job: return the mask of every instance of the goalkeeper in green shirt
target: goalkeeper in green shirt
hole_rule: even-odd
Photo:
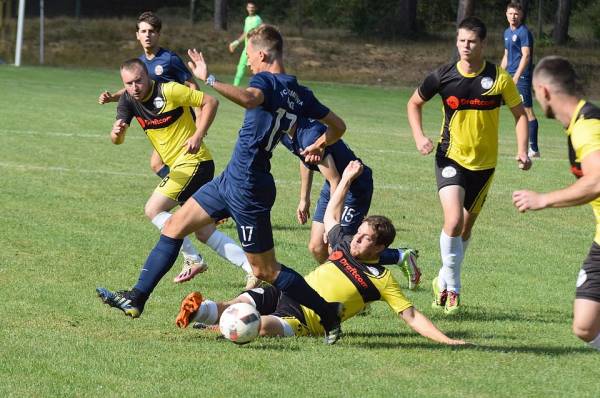
[[[233,83],[235,86],[239,86],[247,68],[247,62],[246,47],[247,41],[246,36],[249,31],[258,27],[263,23],[261,18],[256,13],[257,8],[255,2],[248,0],[246,8],[248,15],[245,19],[243,33],[235,40],[229,44],[229,50],[232,54],[242,41],[244,42],[244,47],[241,54],[237,67],[235,78]]]

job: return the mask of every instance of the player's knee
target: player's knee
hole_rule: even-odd
[[[311,253],[316,260],[320,263],[322,263],[327,258],[328,254],[327,247],[325,243],[321,241],[318,242],[310,241],[308,245],[308,248]]]
[[[573,323],[572,329],[574,334],[579,338],[585,342],[589,342],[593,340],[597,337],[600,332],[600,330],[595,330],[597,329],[584,325],[578,325],[577,323]]]
[[[159,211],[155,208],[147,203],[146,204],[144,208],[144,212],[147,218],[151,220],[153,220],[160,211]]]
[[[162,234],[176,239],[181,239],[185,237],[184,228],[186,226],[179,224],[173,215],[166,221],[164,226],[162,230]]]

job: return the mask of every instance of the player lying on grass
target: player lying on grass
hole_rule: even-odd
[[[314,171],[321,172],[325,179],[312,221],[310,239],[308,247],[316,260],[321,264],[326,261],[329,254],[328,246],[324,238],[325,229],[323,221],[326,208],[330,198],[330,193],[334,191],[340,179],[341,174],[350,161],[359,160],[347,144],[341,139],[325,149],[321,162],[315,165],[307,162],[302,154],[304,149],[312,145],[325,133],[327,126],[315,120],[300,118],[290,132],[282,137],[281,142],[287,149],[301,160],[300,165],[301,185],[300,200],[296,214],[298,222],[305,224],[310,216],[310,199],[313,175]],[[340,224],[346,234],[355,234],[369,210],[373,193],[373,182],[371,169],[363,163],[363,172],[353,181],[345,198]],[[384,265],[399,264],[408,281],[409,289],[413,290],[418,286],[421,276],[421,272],[416,263],[418,251],[408,248],[385,248],[380,255],[379,263]]]
[[[416,332],[436,342],[453,345],[466,344],[463,340],[452,339],[439,330],[430,320],[414,308],[405,296],[389,270],[377,264],[380,254],[394,239],[396,231],[390,220],[382,216],[370,216],[364,220],[354,235],[346,234],[340,223],[345,198],[353,181],[363,172],[363,165],[358,161],[353,159],[347,166],[338,185],[329,202],[324,217],[324,225],[332,251],[329,260],[307,275],[305,279],[318,293],[331,302],[338,301],[343,303],[345,310],[341,321],[349,319],[364,309],[367,303],[380,300],[384,301]],[[202,301],[202,295],[197,292],[190,293],[182,302],[176,321],[177,326],[186,327],[192,322],[210,325],[218,323],[219,317],[228,306],[238,302],[245,302],[254,306],[262,314],[260,336],[319,336],[323,333],[318,316],[311,310],[302,306],[273,286],[245,291],[233,300],[225,302]]]
[[[283,38],[275,26],[263,25],[249,33],[247,51],[250,68],[255,75],[244,89],[221,82],[211,75],[201,53],[194,50],[187,51],[193,62],[188,63],[195,76],[211,86],[226,98],[243,107],[246,111],[231,158],[222,174],[199,188],[166,223],[159,240],[147,258],[135,288],[121,294],[124,300],[116,300],[116,294],[109,291],[110,297],[104,301],[135,318],[142,313],[148,298],[163,276],[169,271],[177,257],[184,237],[225,217],[231,217],[236,223],[238,237],[255,276],[274,285],[300,303],[314,310],[320,315],[325,332],[325,344],[333,344],[341,337],[341,304],[327,302],[294,270],[276,260],[270,212],[276,197],[275,181],[270,171],[272,153],[281,138],[299,117],[317,118],[329,127],[318,143],[306,149],[306,156],[318,163],[324,148],[336,142],[347,130],[344,121],[316,98],[310,89],[299,84],[296,77],[286,74],[283,59]]]
[[[565,127],[568,138],[568,147],[572,173],[577,177],[577,181],[565,188],[545,193],[540,193],[522,189],[513,193],[513,203],[520,212],[550,208],[569,207],[589,203],[593,210],[596,221],[596,229],[595,236],[588,254],[579,272],[576,285],[576,297],[574,303],[572,330],[577,336],[595,349],[600,350],[600,108],[583,98],[582,90],[575,71],[570,62],[564,57],[544,57],[536,67],[533,73],[533,84],[536,98],[546,116],[555,119]]]

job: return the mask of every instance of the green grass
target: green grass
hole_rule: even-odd
[[[439,267],[438,239],[443,217],[436,194],[431,156],[424,158],[416,152],[407,124],[405,105],[412,89],[387,89],[319,83],[310,84],[319,97],[346,120],[349,128],[345,139],[374,171],[376,184],[372,212],[389,215],[400,230],[395,244],[410,244],[420,248],[425,279],[423,288],[407,295],[448,335],[469,340],[478,346],[458,349],[437,345],[413,333],[383,304],[377,303],[369,316],[354,318],[345,324],[346,337],[332,348],[315,338],[259,339],[241,348],[204,332],[177,329],[173,323],[181,298],[194,288],[216,301],[233,297],[243,286],[243,274],[201,247],[212,268],[185,286],[171,283],[180,262],[157,288],[142,317],[134,321],[99,303],[94,287],[125,288],[135,283],[138,271],[157,238],[157,231],[143,216],[143,205],[159,180],[148,169],[150,147],[138,126],[131,130],[124,146],[112,146],[108,137],[115,110],[114,104],[100,106],[95,101],[101,89],[118,87],[118,74],[106,71],[40,68],[16,68],[0,66],[0,148],[2,236],[0,243],[0,396],[260,396],[376,396],[446,397],[596,396],[600,388],[597,372],[599,355],[571,335],[570,327],[576,274],[593,238],[594,222],[589,206],[519,215],[511,204],[511,191],[524,187],[546,190],[572,183],[566,158],[566,139],[557,122],[540,119],[541,158],[530,172],[519,172],[514,161],[515,141],[510,112],[502,111],[500,158],[495,183],[475,229],[463,269],[463,315],[449,320],[430,310],[430,282]],[[279,190],[272,214],[278,259],[305,274],[315,266],[306,248],[310,229],[294,222],[299,187],[296,160],[282,148],[277,150],[272,163]],[[207,141],[220,171],[229,158],[244,112],[223,98],[218,115]],[[430,137],[436,137],[441,119],[438,98],[425,109],[425,127]],[[223,230],[235,238],[235,229],[227,224]],[[319,192],[317,180],[312,193]]]

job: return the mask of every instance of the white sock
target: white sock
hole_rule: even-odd
[[[600,351],[600,333],[595,339],[589,342],[588,343],[589,346],[596,349]]]
[[[242,248],[237,245],[234,240],[225,234],[217,230],[216,229],[206,242],[206,244],[221,256],[236,266],[241,267],[247,274],[251,274],[252,270],[247,258]]]
[[[462,241],[463,247],[463,260],[467,250],[470,240],[470,237],[469,239],[465,240]]]
[[[200,307],[193,317],[191,321],[194,322],[199,322],[208,325],[213,325],[217,323],[218,319],[218,308],[216,303],[210,300],[206,300],[201,303]]]
[[[182,244],[181,251],[185,258],[198,261],[202,261],[202,257],[188,237],[185,237]],[[161,212],[152,219],[152,222],[161,232],[166,222],[172,215],[170,212]]]
[[[446,286],[447,290],[459,293],[461,288],[460,275],[462,261],[464,256],[463,249],[463,242],[461,237],[450,237],[442,230],[440,237],[440,249],[442,261],[442,268],[439,274],[439,279],[442,279]]]

